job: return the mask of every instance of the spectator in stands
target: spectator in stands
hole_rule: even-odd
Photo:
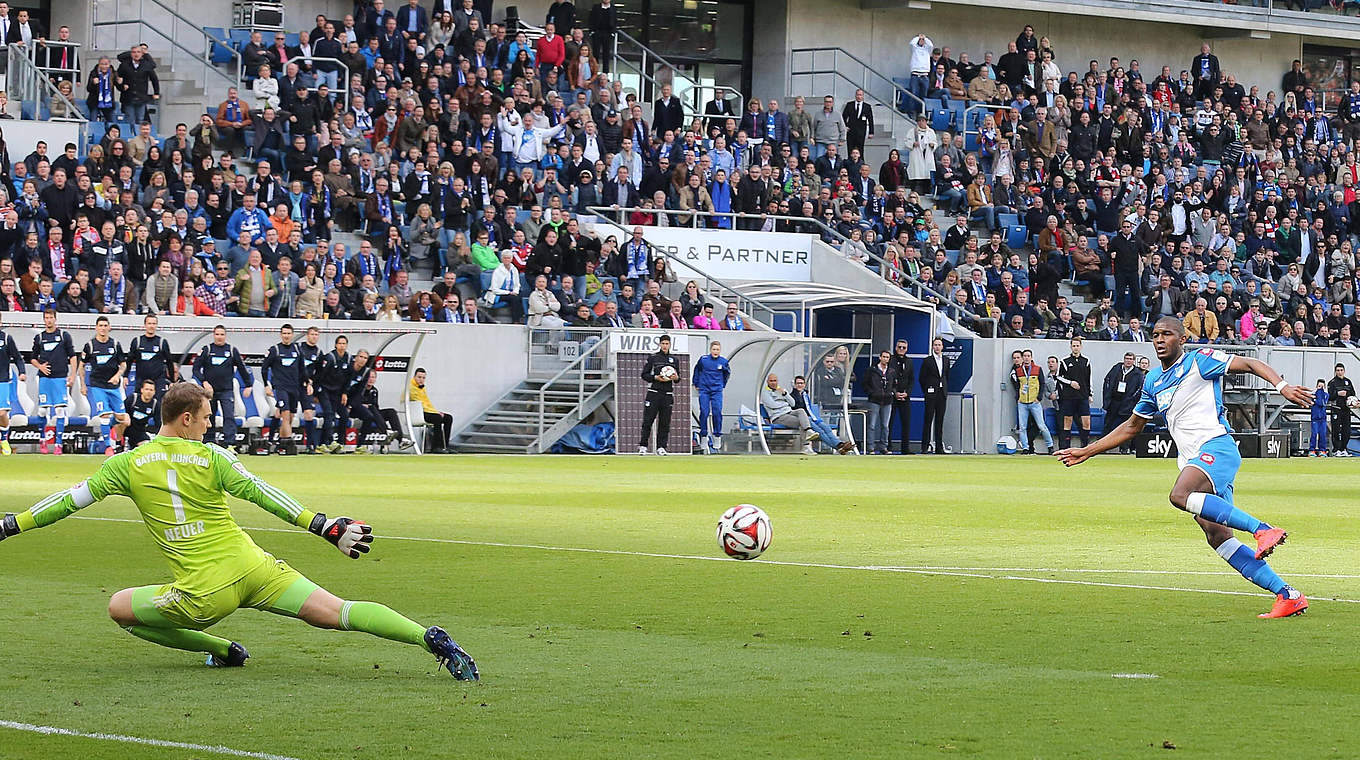
[[[142,46],[138,45],[131,48],[128,59],[121,61],[116,73],[119,89],[121,93],[120,102],[124,118],[131,123],[140,125],[146,118],[147,109],[150,103],[160,99],[160,86],[154,63],[145,59],[145,51]]]

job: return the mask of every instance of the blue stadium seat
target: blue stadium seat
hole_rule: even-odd
[[[969,132],[965,134],[965,150],[968,152],[976,152],[979,147],[979,140],[976,132]]]
[[[211,43],[210,58],[211,62],[215,64],[222,64],[231,62],[234,58],[234,56],[231,49],[224,45],[215,42]],[[204,31],[216,38],[221,40],[230,41],[230,37],[225,29],[220,27],[204,27]]]
[[[931,110],[932,117],[931,126],[933,130],[940,131],[952,129],[952,112],[947,109],[937,108]]]
[[[1012,213],[1002,213],[998,215],[998,222],[1001,227],[1008,228],[1019,225],[1020,223],[1018,214]]]
[[[1022,225],[1006,226],[1007,232],[1006,240],[1008,247],[1014,250],[1018,250],[1026,246],[1028,239],[1027,229]]]
[[[966,103],[961,100],[954,100],[949,103],[949,109],[953,114],[953,122],[958,131],[962,131],[965,121],[965,113]]]
[[[949,263],[953,265],[957,265],[962,251],[958,249],[947,249],[946,252]]]
[[[246,29],[234,29],[230,30],[228,38],[234,48],[239,52],[250,40],[250,30]]]
[[[925,98],[924,102],[926,107],[931,113],[944,108],[943,101],[937,98]]]
[[[286,33],[285,38],[285,43],[287,46],[294,47],[299,44],[300,38],[298,33]]]

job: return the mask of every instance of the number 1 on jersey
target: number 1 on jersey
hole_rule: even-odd
[[[179,492],[178,475],[174,469],[167,469],[167,482],[168,490],[175,515],[176,521],[181,524],[186,522],[186,518],[183,503]]]

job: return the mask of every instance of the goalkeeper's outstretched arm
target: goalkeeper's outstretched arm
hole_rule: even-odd
[[[231,495],[254,504],[288,522],[325,538],[347,556],[356,559],[369,550],[373,538],[371,526],[345,517],[328,518],[324,513],[314,513],[304,507],[281,489],[250,473],[234,454],[220,447],[212,446],[218,476],[224,490]]]
[[[0,518],[0,540],[19,533],[47,526],[99,501],[110,496],[120,495],[127,496],[130,492],[128,484],[129,453],[123,453],[108,459],[93,476],[71,488],[53,493],[23,512],[7,514]]]

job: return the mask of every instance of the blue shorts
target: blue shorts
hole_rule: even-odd
[[[9,411],[14,407],[15,403],[12,399],[17,399],[16,390],[16,382],[12,380],[0,382],[0,411]]]
[[[120,414],[125,413],[124,399],[118,389],[92,388],[88,388],[87,397],[89,401],[91,417],[97,417],[112,414]]]
[[[298,389],[286,389],[274,387],[275,408],[281,412],[288,411],[286,412],[298,413],[300,408],[302,395]]]
[[[49,407],[66,406],[68,402],[66,378],[48,377],[40,377],[38,385],[38,407]]]
[[[1205,443],[1194,457],[1187,460],[1182,468],[1192,466],[1204,472],[1210,479],[1217,495],[1232,503],[1235,478],[1241,466],[1241,456],[1235,441],[1230,435],[1222,435]]]

